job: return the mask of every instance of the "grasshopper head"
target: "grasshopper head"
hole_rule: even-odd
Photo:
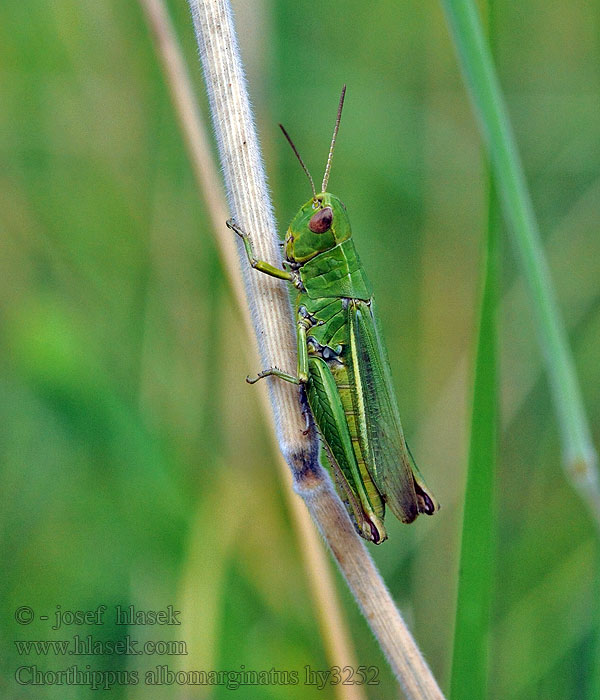
[[[338,197],[327,192],[323,192],[316,195],[304,204],[289,226],[285,241],[285,254],[288,261],[298,263],[306,262],[315,256],[334,247],[351,236],[351,230],[348,216],[345,207]]]
[[[350,224],[344,204],[335,196],[326,191],[329,179],[333,153],[339,127],[346,89],[344,84],[341,94],[333,134],[321,187],[321,193],[317,194],[312,177],[285,128],[280,124],[282,130],[306,174],[311,184],[313,196],[300,210],[289,226],[285,241],[285,254],[288,262],[302,264],[321,253],[331,249],[351,236]]]

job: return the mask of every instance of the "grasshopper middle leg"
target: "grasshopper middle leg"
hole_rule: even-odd
[[[297,385],[306,384],[308,380],[308,349],[306,337],[306,319],[302,318],[298,318],[297,325],[297,339],[298,355],[297,376],[292,375],[282,371],[276,367],[261,371],[255,378],[247,377],[246,380],[248,383],[253,384],[265,377],[272,376]]]

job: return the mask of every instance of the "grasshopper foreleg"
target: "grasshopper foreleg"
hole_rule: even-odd
[[[251,267],[259,271],[276,278],[288,281],[293,281],[293,277],[291,273],[276,267],[265,261],[259,260],[255,256],[252,244],[249,235],[245,232],[235,223],[234,219],[231,218],[226,221],[226,226],[232,230],[242,239],[248,260]]]

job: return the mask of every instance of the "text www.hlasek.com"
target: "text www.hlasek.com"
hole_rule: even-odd
[[[62,640],[14,640],[19,655],[58,656],[121,655],[127,656],[136,655],[182,656],[188,654],[186,642],[182,640],[161,640],[155,641],[149,640],[142,643],[128,635],[118,640],[102,640],[96,639],[91,635],[84,636],[74,635],[72,639]]]

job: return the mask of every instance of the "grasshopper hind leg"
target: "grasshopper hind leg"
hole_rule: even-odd
[[[305,418],[305,430],[303,431],[303,435],[307,435],[315,428],[315,424],[314,419],[311,412],[307,397],[305,385],[301,384],[300,387],[300,401],[302,412]]]

